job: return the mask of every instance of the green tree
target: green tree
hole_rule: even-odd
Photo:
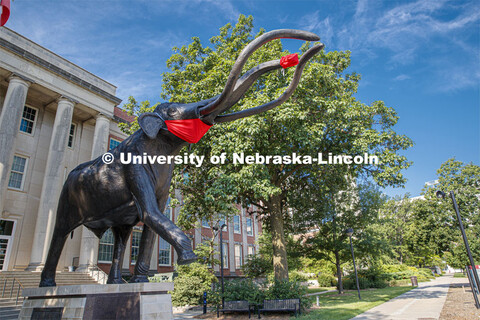
[[[480,257],[479,223],[480,167],[473,164],[465,164],[454,159],[450,159],[443,163],[437,172],[438,182],[433,185],[427,185],[422,192],[423,198],[409,199],[408,195],[401,199],[397,198],[388,201],[382,209],[381,220],[378,227],[385,236],[384,240],[389,241],[393,255],[400,263],[405,262],[411,265],[423,266],[435,264],[439,257],[443,257],[451,266],[460,267],[469,264],[455,213],[449,195],[445,200],[441,200],[436,197],[436,191],[441,190],[445,192],[454,191],[459,207],[470,245],[477,261]]]
[[[380,213],[380,218],[379,223],[374,226],[384,235],[383,238],[387,242],[391,249],[390,256],[391,258],[401,264],[403,264],[409,256],[409,251],[405,235],[411,224],[412,216],[412,208],[414,204],[409,198],[409,194],[407,194],[403,197],[396,197],[387,201],[382,207]]]
[[[354,184],[340,192],[333,191],[322,200],[322,205],[315,208],[309,221],[317,224],[305,227],[315,230],[302,236],[300,253],[319,260],[329,261],[335,265],[338,279],[337,286],[339,293],[343,293],[343,285],[342,281],[343,265],[351,261],[351,255],[349,239],[344,230],[354,228],[353,238],[355,254],[359,266],[370,266],[375,264],[376,258],[384,253],[386,245],[381,239],[381,235],[371,226],[378,222],[379,211],[384,202],[385,198],[374,184],[366,182],[358,185]],[[329,206],[325,205],[328,201]]]
[[[411,164],[397,152],[412,146],[411,140],[392,130],[398,119],[394,110],[379,100],[367,106],[354,98],[360,77],[357,73],[345,73],[350,63],[350,52],[320,52],[306,67],[300,83],[292,97],[284,104],[265,113],[212,127],[202,140],[191,147],[191,152],[207,156],[234,153],[287,156],[295,154],[317,156],[318,152],[337,154],[362,155],[366,152],[379,157],[379,163],[372,165],[344,165],[340,171],[348,171],[353,178],[361,174],[372,177],[381,186],[400,186],[405,180],[400,171]],[[184,204],[180,212],[185,218],[180,221],[193,221],[192,217],[205,218],[220,213],[228,216],[236,212],[235,201],[244,205],[254,204],[259,210],[265,227],[271,232],[272,240],[274,273],[277,279],[288,278],[287,251],[285,235],[290,229],[290,210],[295,210],[294,203],[306,186],[328,174],[329,167],[312,164],[285,164],[279,163],[243,165],[229,161],[223,165],[206,164],[199,168],[189,165],[177,169],[173,186],[182,189],[184,196]],[[253,34],[253,18],[241,15],[236,25],[227,24],[220,29],[220,34],[210,39],[213,48],[203,46],[199,38],[193,38],[189,45],[174,48],[174,53],[167,62],[168,72],[163,74],[163,88],[162,97],[173,102],[193,102],[212,97],[220,93],[238,54],[245,45],[264,31]],[[272,72],[259,79],[231,111],[236,111],[262,104],[275,99],[283,92],[290,81],[293,71],[289,69],[284,72]],[[246,71],[262,62],[279,58],[289,53],[282,46],[281,41],[275,40],[266,44],[249,58],[245,66]],[[304,52],[310,47],[307,43],[300,51]],[[303,202],[311,201],[304,197]]]
[[[437,171],[438,179],[438,183],[433,186],[425,186],[423,193],[425,198],[438,220],[442,221],[445,230],[442,234],[438,234],[439,230],[435,230],[436,236],[448,240],[449,244],[442,241],[442,244],[437,250],[450,253],[448,261],[452,266],[461,267],[470,264],[466,253],[466,249],[459,228],[458,222],[449,193],[453,190],[457,202],[474,260],[477,264],[480,258],[480,166],[470,163],[466,164],[453,158],[444,162]],[[437,190],[443,190],[447,195],[446,200],[440,201],[435,194]]]

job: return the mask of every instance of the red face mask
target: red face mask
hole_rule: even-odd
[[[181,139],[186,141],[190,143],[197,143],[205,134],[209,130],[211,126],[204,123],[200,119],[196,118],[197,119],[175,120],[165,120],[166,125],[168,130],[173,134]]]

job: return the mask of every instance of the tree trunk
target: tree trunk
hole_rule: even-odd
[[[337,287],[339,294],[343,294],[342,270],[340,264],[340,259],[337,241],[336,226],[336,214],[334,214],[332,223],[332,227],[333,239],[335,251],[334,250],[335,258],[335,263],[337,271],[337,279],[338,277]]]
[[[342,272],[341,266],[340,265],[340,261],[339,252],[336,248],[335,253],[335,262],[337,271],[337,275],[338,279],[337,287],[339,294],[342,294],[343,292]]]
[[[273,197],[272,202],[272,209],[270,217],[272,238],[273,256],[273,262],[274,274],[275,280],[288,280],[288,267],[287,258],[286,243],[284,233],[284,226],[283,215],[281,205],[281,201],[280,197]]]

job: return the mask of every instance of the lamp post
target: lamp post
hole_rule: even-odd
[[[480,288],[480,281],[478,275],[476,271],[474,261],[470,249],[468,241],[462,221],[458,206],[455,197],[454,192],[450,190],[449,194],[452,200],[453,206],[456,213],[457,218],[462,235],[463,240],[466,248],[467,253],[473,273],[473,277],[472,282],[476,282],[478,288]],[[473,287],[475,287],[471,284],[473,294],[477,309],[480,309],[480,303]],[[437,198],[445,199],[446,195],[444,192],[439,190],[436,193]]]
[[[220,264],[221,264],[220,268],[221,280],[222,300],[222,309],[224,306],[224,271],[223,248],[223,228],[227,225],[223,223],[221,226],[220,223],[218,227],[214,227],[215,232],[216,231],[218,230],[220,237]]]
[[[350,245],[353,262],[354,269],[355,273],[356,283],[358,294],[359,299],[361,299],[359,284],[359,283],[356,266],[355,261],[353,246],[352,241],[353,230],[352,228],[348,228],[345,232],[349,238],[350,240]]]

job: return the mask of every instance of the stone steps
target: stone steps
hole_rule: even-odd
[[[18,288],[18,284],[15,282],[12,289],[12,283],[14,278],[20,282],[24,288],[37,288],[40,281],[40,272],[16,271],[4,271],[0,273],[0,319],[3,320],[18,319],[23,301],[22,290],[21,288],[19,292],[18,304],[15,305]],[[77,285],[94,284],[99,284],[88,273],[66,272],[56,272],[56,280],[57,286]],[[4,297],[2,299],[2,292]]]
[[[19,305],[15,305],[16,299],[14,298],[10,299],[0,298],[0,319],[5,320],[14,319],[18,319],[18,316],[20,312],[22,303],[23,302],[23,298],[19,299],[18,304]]]

